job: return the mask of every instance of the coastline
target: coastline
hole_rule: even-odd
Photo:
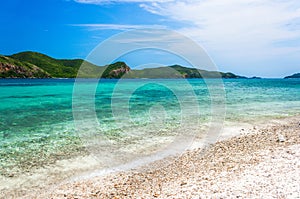
[[[16,198],[24,195],[32,198],[44,195],[44,198],[61,198],[66,196],[70,198],[74,197],[83,198],[89,197],[100,198],[115,198],[145,197],[166,198],[183,197],[187,194],[207,194],[205,196],[210,196],[223,197],[220,191],[225,183],[224,180],[230,178],[233,184],[237,179],[241,181],[242,177],[238,178],[239,175],[243,176],[242,172],[252,171],[257,165],[264,164],[268,158],[279,155],[278,162],[287,149],[295,154],[299,154],[300,135],[299,117],[294,116],[281,119],[272,119],[267,122],[263,121],[257,122],[254,126],[249,124],[226,124],[223,132],[220,137],[218,142],[203,150],[195,146],[190,150],[185,152],[178,157],[173,157],[167,160],[171,163],[160,169],[159,165],[166,160],[157,161],[148,166],[128,171],[123,171],[100,176],[86,177],[99,168],[97,161],[91,156],[87,156],[77,157],[72,159],[59,161],[54,165],[48,166],[16,178],[2,178],[0,180],[6,184],[0,188],[2,193],[1,197],[12,198]],[[286,140],[284,143],[277,142],[278,133],[283,134]],[[300,157],[297,156],[298,162],[298,168],[299,166]],[[204,191],[197,192],[196,193],[195,189]],[[80,176],[77,179],[71,176]],[[80,177],[85,175],[85,179]],[[213,184],[208,187],[208,183]],[[224,184],[218,187],[220,183]],[[50,190],[46,193],[44,190]]]

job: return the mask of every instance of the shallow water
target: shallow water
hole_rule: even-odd
[[[132,150],[133,146],[139,146],[143,145],[142,139],[152,138],[156,140],[157,136],[167,140],[180,126],[185,131],[191,131],[195,126],[205,124],[217,117],[222,118],[226,116],[226,121],[241,122],[249,122],[259,119],[282,117],[300,114],[300,79],[223,79],[224,89],[218,80],[208,80],[194,79],[186,80],[182,79],[146,80],[103,80],[99,82],[94,80],[82,80],[74,87],[75,79],[0,79],[0,169],[1,174],[6,174],[14,170],[23,169],[22,165],[28,165],[25,169],[47,163],[47,161],[65,157],[65,155],[72,155],[74,151],[80,151],[87,142],[82,136],[85,132],[90,136],[90,131],[106,136],[112,142],[119,143],[119,148]],[[74,127],[79,124],[84,124],[79,131]],[[224,99],[225,105],[221,105]],[[86,127],[86,131],[81,130]]]

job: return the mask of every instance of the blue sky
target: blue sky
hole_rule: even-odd
[[[300,1],[296,0],[202,0],[195,1],[189,0],[118,0],[113,1],[103,0],[11,0],[1,2],[0,23],[1,21],[0,54],[11,54],[26,50],[42,52],[56,58],[84,58],[100,43],[115,34],[132,29],[157,27],[175,30],[191,38],[206,50],[221,71],[228,71],[247,76],[280,77],[300,71]],[[148,55],[122,57],[130,66],[135,67],[136,61]],[[164,60],[159,56],[160,63],[167,64],[182,63],[175,58],[169,57]]]

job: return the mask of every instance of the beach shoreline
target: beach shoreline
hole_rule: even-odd
[[[91,173],[96,171],[99,166],[96,160],[91,156],[86,156],[78,157],[68,160],[62,160],[51,166],[37,170],[33,173],[23,175],[18,178],[2,178],[1,181],[6,183],[1,186],[2,193],[1,197],[11,198],[15,198],[26,195],[31,198],[38,198],[43,195],[47,198],[54,198],[73,197],[84,198],[88,197],[101,198],[128,198],[132,197],[157,198],[181,198],[192,192],[197,193],[192,189],[200,188],[205,190],[202,186],[207,180],[195,173],[196,169],[200,173],[208,170],[201,170],[203,163],[213,159],[210,155],[214,154],[214,158],[218,158],[216,169],[220,169],[222,173],[226,167],[220,163],[220,157],[226,166],[228,162],[228,154],[216,154],[215,149],[221,146],[227,148],[228,153],[231,152],[231,158],[240,158],[244,155],[249,156],[249,151],[244,151],[250,143],[255,144],[252,150],[255,155],[249,163],[244,163],[243,170],[250,170],[260,163],[264,162],[267,158],[277,153],[279,154],[286,149],[296,154],[297,150],[297,144],[300,144],[300,129],[298,116],[294,116],[264,121],[259,121],[254,125],[248,123],[244,123],[239,125],[232,123],[226,123],[218,142],[209,147],[204,151],[196,144],[189,150],[185,152],[178,157],[174,157],[169,160],[170,164],[166,165],[164,162],[164,168],[159,168],[159,161],[155,162],[150,166],[122,172],[118,172],[105,175],[90,175]],[[238,140],[246,143],[243,149],[228,147]],[[278,133],[284,134],[285,142],[277,142]],[[223,195],[211,192],[207,192],[205,196],[213,194],[219,198]],[[207,174],[207,179],[211,179],[217,172]],[[241,164],[239,162],[233,162],[231,166],[234,168]],[[179,176],[170,176],[175,169]],[[257,144],[251,142],[250,138],[256,140]],[[239,153],[233,153],[236,149],[240,149]],[[234,172],[228,172],[232,175],[238,175]],[[224,179],[228,174],[223,172]],[[168,192],[177,194],[170,195]],[[197,184],[199,180],[203,183]],[[92,177],[87,178],[88,174]],[[208,167],[213,168],[210,164]]]

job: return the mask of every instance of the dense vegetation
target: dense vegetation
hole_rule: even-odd
[[[53,77],[69,78],[76,77],[78,69],[79,69],[83,61],[83,60],[79,59],[69,60],[63,60],[55,59],[43,54],[35,52],[20,52],[22,53],[15,54],[10,57],[17,60],[18,60],[22,62],[26,62],[31,63],[48,72]]]
[[[127,75],[126,73],[125,78],[245,78],[245,77],[234,75],[236,74],[230,73],[225,73],[214,71],[210,71],[202,70],[194,68],[189,68],[178,65],[174,65],[167,67],[149,68],[141,70],[132,70]]]
[[[0,66],[0,77],[3,78],[45,78],[49,77],[64,78],[73,78],[77,77],[90,78],[133,78],[246,78],[232,73],[225,73],[214,71],[201,70],[193,68],[189,68],[178,65],[173,65],[168,67],[148,68],[140,70],[132,70],[123,62],[118,62],[104,66],[98,66],[83,60],[84,59],[56,59],[40,53],[27,51],[8,56],[0,56],[0,65],[2,68]]]
[[[40,53],[27,51],[19,53],[9,56],[1,56],[0,64],[4,65],[4,64],[8,63],[10,70],[6,71],[6,68],[2,70],[0,69],[0,77],[3,78],[48,78],[46,77],[65,78],[86,77],[95,78],[101,76],[105,78],[120,78],[124,73],[129,71],[131,69],[123,62],[118,62],[102,67],[97,66],[82,59],[55,59],[46,55]],[[35,72],[32,72],[32,68],[39,69]],[[27,71],[25,76],[23,71]],[[79,70],[80,67],[82,67],[80,71]]]

